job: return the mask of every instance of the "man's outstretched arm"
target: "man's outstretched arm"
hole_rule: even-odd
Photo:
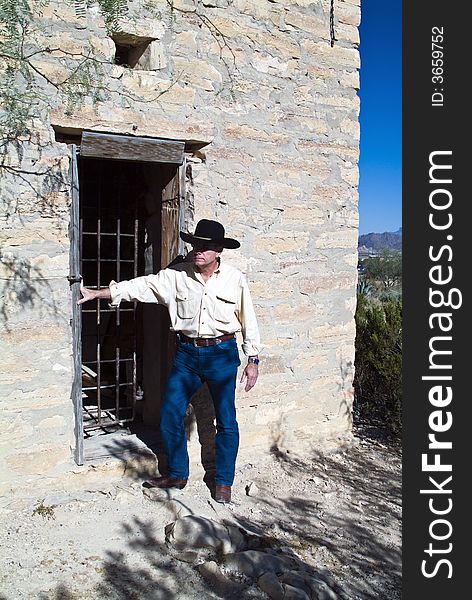
[[[81,291],[83,297],[77,301],[77,304],[82,304],[90,300],[99,299],[104,299],[111,300],[111,293],[109,287],[102,288],[98,290],[93,289],[85,288],[81,279],[80,289],[80,293]]]

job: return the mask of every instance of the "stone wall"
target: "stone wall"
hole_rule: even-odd
[[[334,21],[336,40],[330,44],[330,0],[214,0],[134,1],[119,25],[121,39],[153,39],[146,52],[134,68],[113,64],[115,48],[97,4],[77,12],[76,3],[50,0],[33,20],[30,47],[44,50],[29,57],[39,97],[29,117],[31,128],[2,156],[2,320],[1,467],[6,489],[38,479],[55,477],[72,469],[73,417],[71,399],[71,302],[68,282],[70,183],[68,172],[70,149],[55,140],[53,126],[63,131],[83,129],[193,141],[208,144],[190,157],[194,222],[203,217],[221,219],[229,235],[242,241],[239,251],[225,251],[224,259],[241,268],[249,278],[264,344],[260,380],[250,394],[238,389],[241,448],[240,462],[268,452],[272,448],[303,454],[340,442],[350,431],[355,327],[354,322],[358,224],[357,201],[359,134],[359,79],[358,29],[361,0],[335,0]],[[91,86],[80,103],[67,103],[67,77],[84,67],[84,56],[92,56]]]

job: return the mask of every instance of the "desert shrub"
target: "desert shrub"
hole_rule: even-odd
[[[363,278],[380,289],[387,290],[401,285],[402,279],[402,254],[398,252],[383,249],[378,256],[365,259],[362,264],[364,269],[363,274]]]
[[[374,299],[359,293],[356,314],[356,352],[354,388],[355,392],[354,415],[356,419],[376,424],[387,429],[391,433],[398,436],[401,432],[402,426],[401,406],[402,398],[402,297],[389,297],[382,299]]]

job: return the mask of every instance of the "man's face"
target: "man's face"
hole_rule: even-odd
[[[193,252],[193,262],[195,266],[201,269],[213,264],[221,253],[223,249],[222,247],[210,242],[196,242],[192,244]]]

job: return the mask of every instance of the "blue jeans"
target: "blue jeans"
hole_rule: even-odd
[[[189,462],[184,419],[189,402],[193,394],[206,382],[211,394],[216,416],[216,468],[215,485],[233,485],[235,466],[239,443],[239,432],[236,417],[235,394],[237,370],[240,363],[236,339],[231,339],[212,346],[204,347],[197,347],[183,341],[180,342],[166,388],[160,415],[160,427],[169,464],[169,476],[178,479],[187,479],[189,475]]]

